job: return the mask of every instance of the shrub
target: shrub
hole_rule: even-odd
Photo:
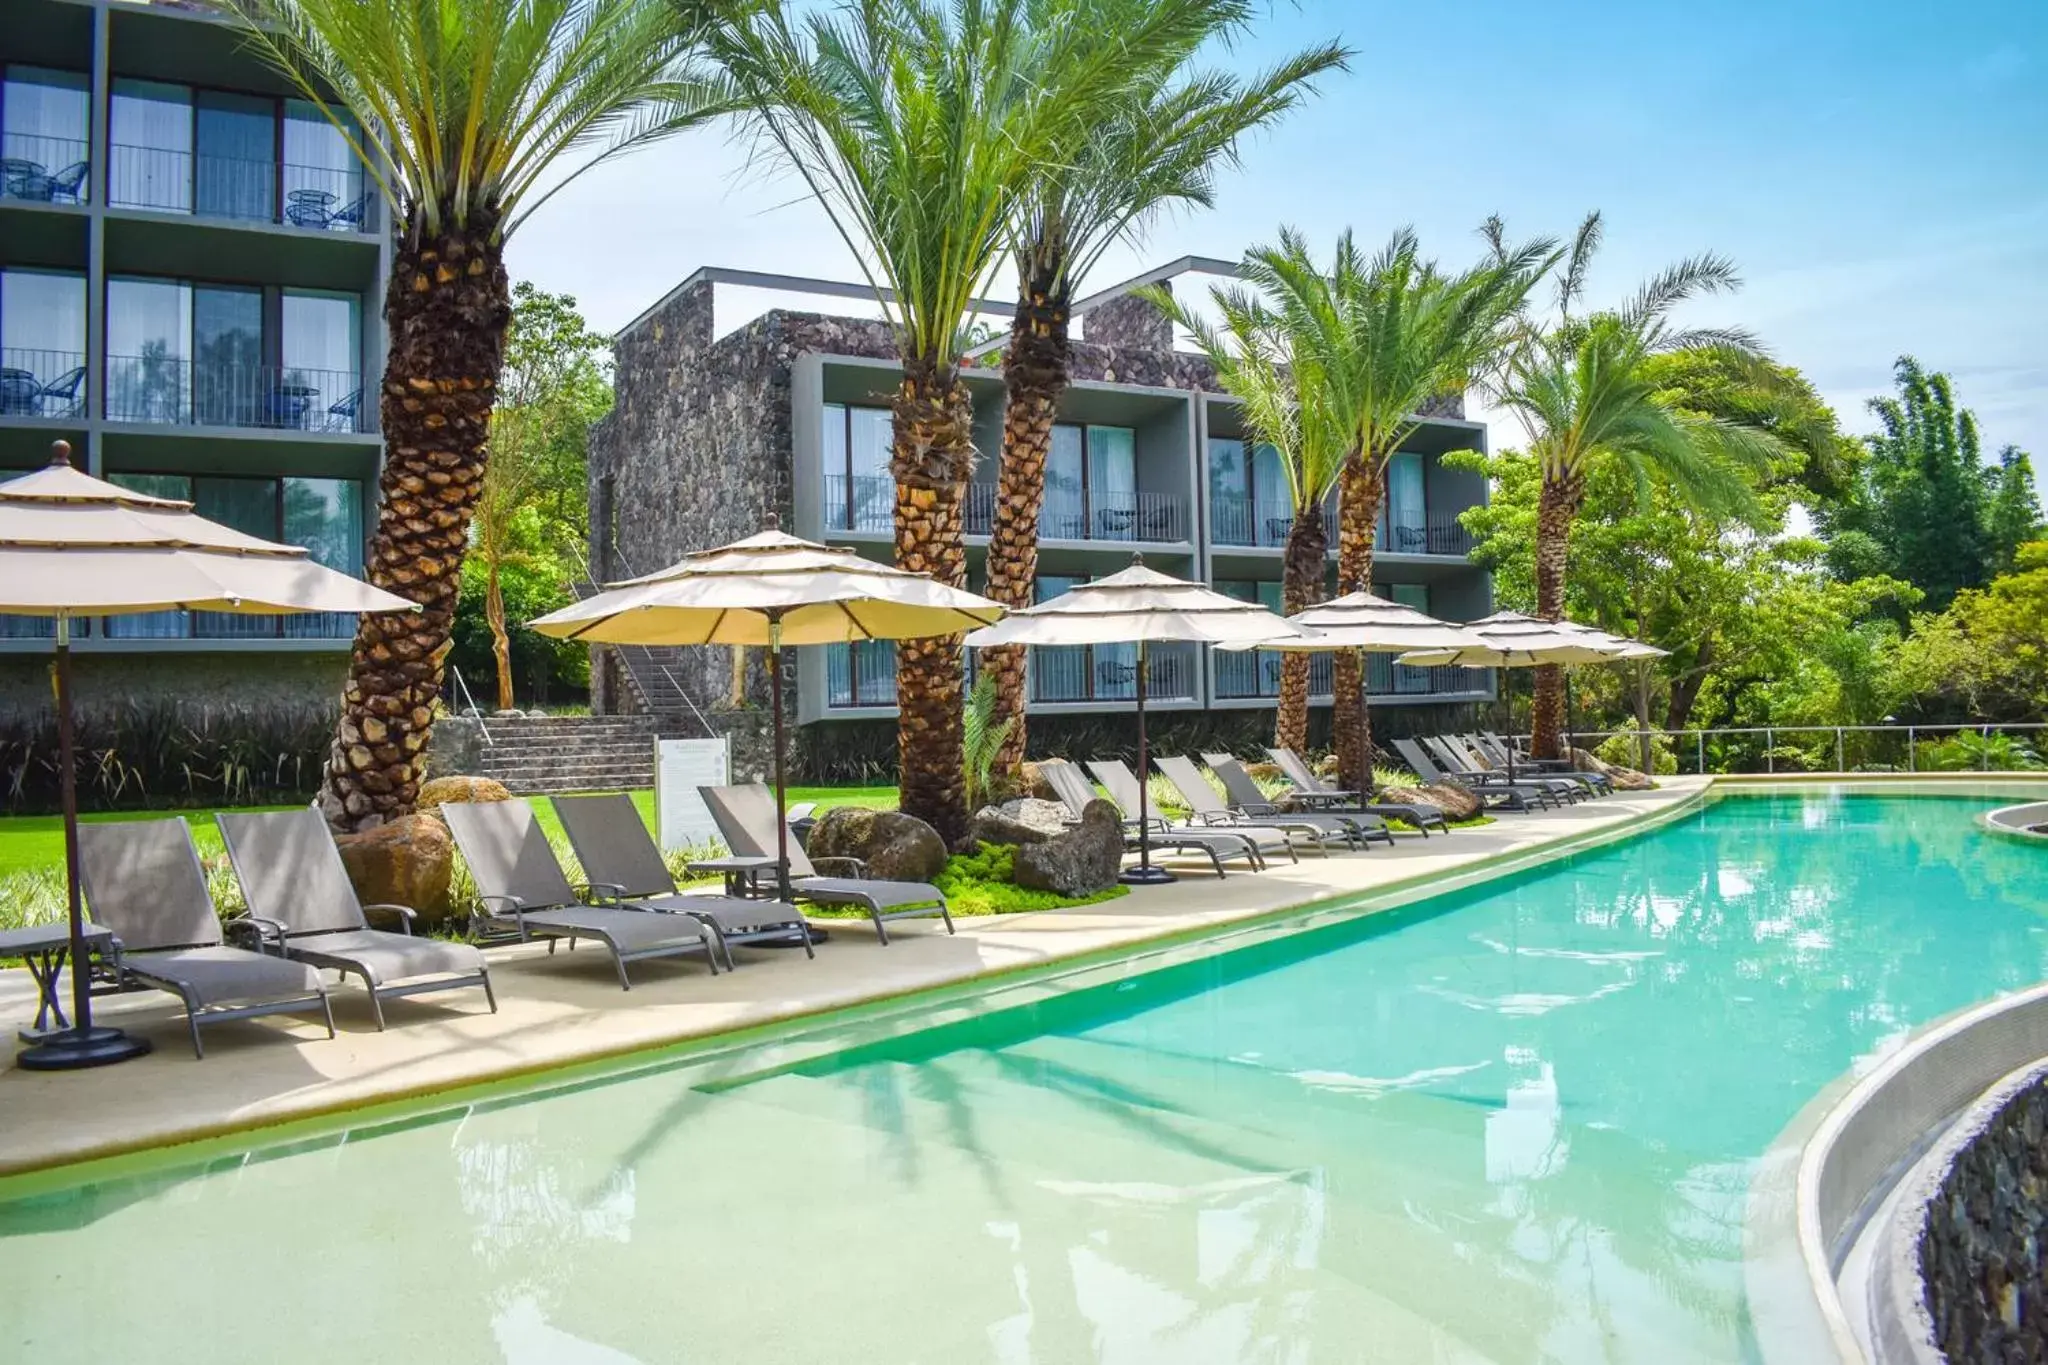
[[[2017,737],[2002,733],[1986,735],[1975,731],[1962,731],[1945,740],[1920,742],[1915,748],[1915,767],[1928,771],[2038,771],[2046,767],[2036,751]]]
[[[1618,734],[1608,738],[1593,750],[1595,757],[1612,766],[1636,769],[1641,768],[1641,753],[1639,739],[1635,735]],[[1652,737],[1651,746],[1652,762],[1650,772],[1659,775],[1674,775],[1677,771],[1677,762],[1669,736],[1657,735]]]

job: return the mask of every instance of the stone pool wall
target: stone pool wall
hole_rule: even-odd
[[[2048,1360],[2048,1139],[2048,1065],[2034,1070],[2018,1090],[1987,1115],[1961,1148],[1928,1205],[1918,1250],[1935,1343],[1953,1365]]]

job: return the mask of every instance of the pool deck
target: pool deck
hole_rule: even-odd
[[[592,949],[552,958],[538,944],[491,951],[499,1012],[489,1014],[478,991],[456,991],[387,1003],[388,1031],[377,1033],[359,984],[332,988],[338,1037],[302,1017],[280,1016],[208,1028],[205,1061],[194,1060],[180,1006],[171,997],[151,992],[100,999],[95,1016],[153,1040],[155,1052],[134,1062],[85,1072],[33,1073],[8,1064],[0,1076],[0,1175],[268,1125],[626,1053],[1212,929],[1359,893],[1402,890],[1389,903],[1433,893],[1446,882],[1521,867],[1528,858],[1653,820],[1701,797],[1712,780],[1680,777],[1651,792],[1624,793],[1557,810],[1510,816],[1444,837],[1401,836],[1395,848],[1276,862],[1268,871],[1217,877],[1182,862],[1183,880],[1099,905],[1021,915],[960,919],[950,938],[935,919],[895,921],[885,949],[865,921],[834,920],[815,961],[785,950],[737,950],[739,970],[711,978],[701,962],[657,961],[633,964],[633,990],[620,991],[608,956]],[[32,1020],[36,995],[24,969],[0,970],[0,1025],[9,1036]]]

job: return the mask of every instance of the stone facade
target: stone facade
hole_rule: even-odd
[[[1935,1343],[1953,1365],[1997,1365],[2048,1360],[2048,1068],[2042,1068],[1994,1110],[1961,1148],[1928,1206],[1918,1251]]]

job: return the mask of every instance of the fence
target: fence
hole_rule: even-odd
[[[1678,731],[1632,729],[1571,732],[1571,741],[1587,750],[1618,736],[1640,750],[1646,739],[1656,754],[1668,756],[1679,772],[1703,774],[1814,772],[2048,771],[2040,753],[2048,723],[1974,723],[1941,725],[1784,726],[1710,728]]]

